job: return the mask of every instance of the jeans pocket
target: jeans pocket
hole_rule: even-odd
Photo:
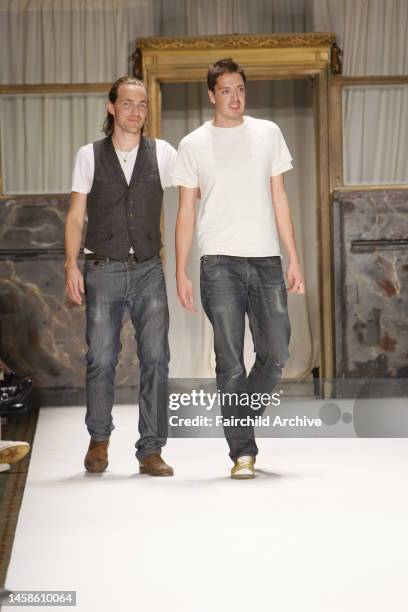
[[[104,270],[106,266],[106,262],[105,261],[93,260],[88,260],[85,262],[84,269],[84,278],[87,279],[91,278],[100,273]]]
[[[268,257],[262,258],[264,260],[264,264],[268,267],[281,269],[282,271],[282,260],[280,256],[272,256]]]
[[[219,255],[203,255],[201,258],[200,263],[202,268],[207,268],[218,264],[219,260]]]

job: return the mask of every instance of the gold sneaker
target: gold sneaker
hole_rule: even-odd
[[[235,465],[231,470],[231,479],[253,479],[255,476],[255,472],[254,468],[255,462],[255,457],[251,456],[241,456],[235,461]]]
[[[26,442],[22,441],[12,441],[0,440],[0,464],[12,464],[16,463],[22,459],[28,453],[30,449],[30,445]]]

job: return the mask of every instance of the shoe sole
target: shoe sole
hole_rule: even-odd
[[[160,477],[169,477],[174,476],[174,473],[163,473],[153,472],[147,469],[148,468],[139,467],[139,474],[146,474],[151,476]]]
[[[238,475],[231,475],[231,479],[243,480],[250,479],[254,479],[256,475],[252,474],[240,474],[242,475],[236,474]]]
[[[30,447],[25,445],[20,445],[2,449],[0,452],[0,463],[13,464],[18,462],[28,454]]]
[[[97,469],[89,469],[86,465],[84,466],[87,472],[92,473],[100,473],[104,472],[107,468],[108,466],[108,462],[107,464],[102,467],[103,468]]]

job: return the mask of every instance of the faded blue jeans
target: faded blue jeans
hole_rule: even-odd
[[[287,308],[287,294],[282,269],[280,256],[262,257],[240,257],[220,255],[206,255],[201,258],[201,272],[200,276],[201,296],[203,307],[213,327],[217,385],[221,393],[251,394],[256,393],[271,393],[282,373],[282,369],[288,358],[288,349],[290,337],[290,324]],[[230,457],[234,461],[240,456],[249,455],[256,456],[258,452],[253,426],[224,426],[224,431],[230,450]],[[245,314],[248,318],[255,349],[255,362],[247,377],[243,355],[245,325]],[[231,403],[221,403],[223,418],[253,416],[262,415],[263,409],[254,411],[245,407],[239,402]]]
[[[169,317],[165,281],[160,256],[141,263],[124,263],[87,260],[84,269],[86,309],[86,339],[88,346],[86,380],[87,402],[86,423],[89,433],[94,440],[106,440],[114,428],[112,414],[115,373],[121,347],[120,336],[125,308],[129,310],[135,333],[140,370],[139,417],[139,439],[136,444],[138,461],[153,453],[159,453],[167,438],[167,381],[169,356],[168,335]]]

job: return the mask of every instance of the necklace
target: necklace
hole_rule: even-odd
[[[118,154],[121,160],[125,163],[126,163],[128,159],[130,154],[133,150],[127,151],[125,155],[122,155],[120,151],[119,150],[115,148],[116,153]]]

